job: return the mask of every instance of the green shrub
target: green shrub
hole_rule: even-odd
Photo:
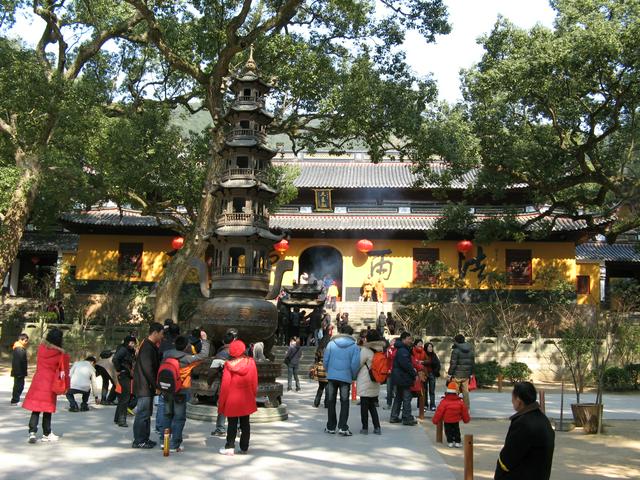
[[[638,389],[640,381],[640,364],[628,364],[623,368],[628,372],[634,389]]]
[[[474,374],[479,388],[480,387],[487,387],[493,385],[501,371],[501,367],[499,365],[496,361],[493,360],[488,362],[476,363],[474,367]]]
[[[635,387],[631,374],[627,369],[616,367],[610,367],[604,372],[603,383],[604,389],[608,391],[618,391],[633,390]]]
[[[512,362],[501,370],[503,374],[511,383],[515,383],[529,380],[531,376],[532,372],[526,364],[522,362]]]

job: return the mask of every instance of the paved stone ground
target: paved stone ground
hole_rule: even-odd
[[[363,479],[390,480],[395,478],[453,480],[454,476],[423,428],[388,424],[388,411],[381,411],[383,435],[359,435],[359,407],[352,405],[349,424],[355,436],[346,438],[323,433],[327,410],[312,408],[311,403],[317,384],[303,380],[301,393],[286,394],[285,400],[289,406],[290,416],[288,421],[269,424],[252,425],[250,455],[227,457],[217,454],[225,440],[210,436],[211,425],[189,420],[185,428],[185,452],[164,458],[159,448],[152,450],[131,450],[131,429],[118,428],[112,422],[114,407],[91,406],[91,411],[84,413],[68,413],[66,399],[58,398],[58,412],[53,417],[53,432],[61,436],[59,443],[28,445],[27,438],[28,411],[8,405],[12,379],[5,375],[0,380],[0,479],[26,478],[101,479],[148,477],[172,478],[176,475],[189,478],[261,480],[282,479],[293,476],[309,479]]]

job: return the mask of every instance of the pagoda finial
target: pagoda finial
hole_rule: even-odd
[[[254,46],[252,43],[250,46],[249,58],[246,63],[244,68],[248,71],[254,71],[254,73],[257,69],[257,65],[254,59],[253,58],[253,54]]]

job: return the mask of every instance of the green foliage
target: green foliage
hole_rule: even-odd
[[[620,324],[617,329],[616,336],[615,352],[617,356],[624,364],[628,364],[636,362],[640,359],[640,326],[625,322]]]
[[[538,267],[534,279],[534,288],[527,291],[527,295],[534,303],[551,307],[559,305],[566,305],[575,302],[576,296],[576,292],[575,285],[567,279],[565,270],[567,266],[563,264],[547,263]]]
[[[626,364],[624,367],[625,371],[630,375],[631,381],[633,385],[636,390],[640,388],[640,363],[633,364]]]
[[[585,321],[576,321],[562,332],[560,341],[555,343],[555,345],[563,358],[564,362],[564,367],[570,371],[576,395],[577,403],[580,403],[580,393],[583,389],[587,373],[587,369],[590,362],[595,342],[592,332]]]
[[[618,367],[610,367],[605,370],[603,380],[604,391],[622,391],[633,390],[636,388],[636,384],[634,383],[630,373],[627,369]]]
[[[474,365],[474,374],[479,387],[488,387],[494,384],[498,376],[502,370],[499,364],[494,360],[486,362],[479,362]]]
[[[299,167],[287,165],[276,165],[270,167],[267,171],[267,183],[278,191],[277,195],[267,207],[269,212],[275,212],[280,206],[285,205],[297,197],[298,193],[298,189],[294,185],[294,180],[300,175],[300,171]]]
[[[451,234],[455,234],[470,238],[472,238],[474,226],[474,215],[470,212],[469,207],[463,204],[447,204],[444,209],[441,216],[436,221],[432,230],[427,232],[427,236],[429,240],[433,241],[442,239]]]
[[[507,366],[502,368],[502,374],[512,383],[522,382],[530,380],[532,373],[529,367],[525,363],[521,362],[510,362]]]

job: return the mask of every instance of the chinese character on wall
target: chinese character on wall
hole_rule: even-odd
[[[327,189],[321,190],[314,190],[315,194],[315,211],[332,211],[331,190]]]

